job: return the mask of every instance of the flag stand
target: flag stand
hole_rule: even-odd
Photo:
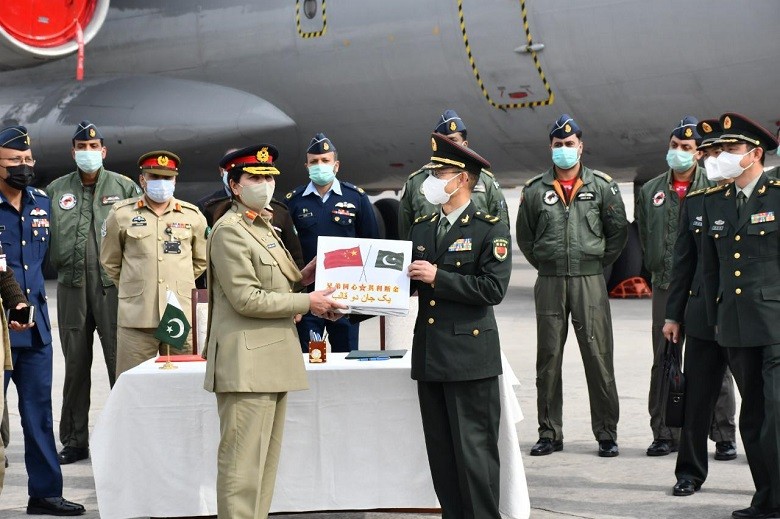
[[[178,366],[175,365],[171,362],[170,357],[170,345],[166,343],[166,351],[167,357],[166,361],[163,366],[162,366],[158,369],[165,370],[169,370],[178,369]]]

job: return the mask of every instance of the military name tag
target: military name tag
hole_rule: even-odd
[[[146,219],[142,216],[139,215],[132,218],[131,223],[132,226],[145,226],[148,224],[147,223]]]
[[[299,219],[311,217],[315,216],[313,215],[315,214],[305,210],[300,214],[298,216]]]
[[[449,252],[470,251],[472,250],[472,242],[471,238],[461,238],[452,243],[448,249]]]
[[[694,227],[695,226],[699,226],[699,227],[703,226],[703,216],[701,215],[697,216],[696,216],[693,222]]]
[[[711,225],[711,230],[716,231],[720,231],[724,230],[725,222],[724,220],[716,220],[712,226]]]
[[[266,246],[267,249],[275,248],[278,245],[274,242],[270,242],[272,243],[268,243]]]
[[[775,220],[774,212],[772,211],[767,212],[759,213],[751,215],[751,224],[770,222]]]
[[[102,200],[102,205],[111,205],[121,200],[122,199],[120,196],[116,195],[110,195],[106,196],[103,196],[101,200]]]
[[[164,249],[164,253],[169,254],[181,254],[182,252],[181,247],[181,243],[177,241],[163,241]]]
[[[577,194],[577,200],[592,200],[595,198],[595,194],[591,192],[582,192]]]

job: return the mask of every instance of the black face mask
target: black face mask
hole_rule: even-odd
[[[22,190],[31,184],[35,177],[33,167],[26,164],[20,164],[22,165],[7,167],[6,170],[10,176],[4,180],[11,187],[18,190]]]

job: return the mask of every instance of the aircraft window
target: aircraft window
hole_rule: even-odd
[[[304,0],[303,8],[304,14],[307,19],[312,19],[316,16],[317,12],[317,6],[318,0]]]

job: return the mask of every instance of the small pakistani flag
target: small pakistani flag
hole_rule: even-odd
[[[186,342],[191,327],[187,318],[178,300],[173,292],[169,290],[167,292],[167,304],[158,326],[154,335],[155,338],[177,349],[182,349]]]
[[[388,268],[398,270],[403,270],[404,253],[398,252],[379,250],[376,257],[375,268]]]

